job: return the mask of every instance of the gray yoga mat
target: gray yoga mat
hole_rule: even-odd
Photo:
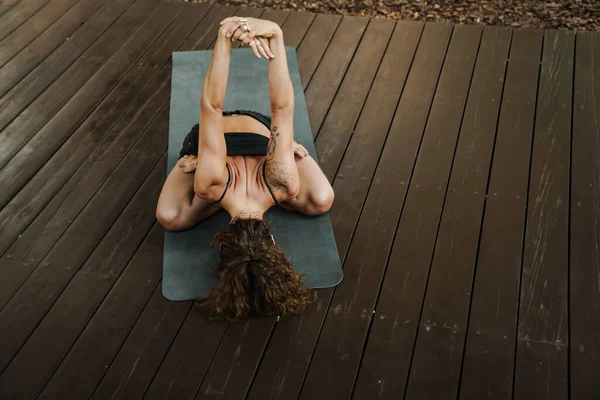
[[[343,275],[329,215],[314,217],[306,216],[274,206],[265,215],[277,243],[283,249],[305,281],[311,288],[335,287],[342,279]],[[164,257],[162,290],[165,297],[170,300],[186,300],[205,297],[216,283],[216,278],[208,272],[218,259],[217,251],[209,246],[216,232],[226,230],[231,217],[222,210],[190,230],[179,232],[166,232]],[[184,138],[192,126],[198,122],[200,110],[199,103],[203,80],[211,59],[212,51],[173,52],[172,88],[171,93],[168,160],[168,172],[176,164]],[[250,49],[236,49],[232,51],[231,66],[224,110],[250,109],[270,115],[268,75],[268,63],[255,57]],[[295,111],[294,120],[295,140],[305,146],[315,160],[316,155],[294,47],[286,47],[288,62],[295,93]]]

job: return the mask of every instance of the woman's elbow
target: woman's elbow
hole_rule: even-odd
[[[272,116],[285,114],[289,113],[293,114],[295,105],[293,96],[292,98],[282,100],[272,101],[271,104],[271,108]]]
[[[208,197],[209,191],[209,186],[211,185],[208,185],[204,182],[201,180],[195,180],[194,183],[193,188],[195,195],[201,198],[205,199]]]

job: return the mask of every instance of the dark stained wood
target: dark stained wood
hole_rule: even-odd
[[[452,165],[432,262],[422,309],[406,396],[410,398],[441,398],[455,399],[457,395],[465,335],[483,211],[496,130],[511,39],[511,30],[503,28],[486,26],[483,33]]]
[[[419,36],[406,40],[407,49],[388,48],[388,55],[397,54],[399,66],[381,67],[379,74],[387,78],[375,82],[358,125],[343,161],[334,186],[341,195],[336,198],[337,204],[332,211],[337,243],[341,254],[345,254],[347,246],[351,243],[344,266],[346,287],[336,287],[302,392],[301,398],[348,397],[352,391],[369,325],[371,319],[387,256],[385,241],[391,242],[396,219],[385,211],[385,204],[389,201],[396,207],[403,197],[402,188],[405,183],[400,176],[391,173],[388,177],[380,174],[391,166],[385,161],[380,171],[375,170],[378,160],[362,161],[368,153],[380,154],[385,143],[384,153],[411,151],[410,147],[403,149],[397,146],[398,132],[398,112],[402,116],[407,105],[415,121],[425,122],[451,31],[451,27],[446,25],[428,25],[425,30],[413,60],[414,47]],[[393,154],[394,162],[406,160],[408,164],[397,164],[400,168],[410,166],[407,173],[411,172],[413,161],[409,158]],[[321,376],[333,382],[322,393],[319,388]],[[373,186],[363,210],[364,197],[371,181]],[[418,145],[422,127],[415,130]],[[414,102],[416,97],[413,91],[418,87],[419,102]],[[353,238],[354,228],[362,209],[362,214]],[[385,142],[387,133],[389,140],[390,150]],[[411,139],[410,135],[400,135],[405,139]],[[385,198],[399,194],[399,198]]]
[[[573,117],[573,123],[570,216],[570,371],[571,380],[570,394],[573,399],[592,398],[600,393],[600,381],[595,371],[600,371],[600,250],[598,245],[600,241],[600,107],[600,82],[597,78],[598,68],[600,61],[600,35],[596,33],[577,33],[576,48]]]
[[[599,154],[595,74],[598,35],[546,31],[541,83],[538,88],[542,31],[485,28],[478,52],[481,28],[430,24],[281,11],[152,0],[11,0],[0,4],[0,63],[0,127],[0,188],[0,398],[247,398],[254,399],[327,398],[513,398],[586,398],[600,391],[594,372],[599,366],[597,251]],[[234,14],[272,19],[283,26],[286,44],[296,46],[318,155],[337,196],[331,215],[346,280],[334,289],[320,290],[318,299],[304,314],[280,319],[253,318],[233,324],[213,321],[189,302],[170,303],[160,295],[162,230],[153,213],[165,174],[171,51],[211,48],[220,19]],[[514,32],[504,85],[502,81],[510,35]]]
[[[38,10],[48,3],[50,0],[25,1],[21,0],[4,0],[0,5],[0,40],[1,40],[26,21],[30,17],[35,14]]]
[[[158,68],[169,58],[171,51],[170,46],[180,43],[206,12],[206,7],[198,7],[199,14],[189,13],[181,15],[141,59],[138,65],[88,118],[37,174],[0,213],[0,219],[10,227],[0,234],[1,250],[12,244],[4,257],[19,260],[27,260],[30,272],[35,268],[34,262],[41,260],[88,202],[136,140],[167,98],[169,89],[168,84],[169,72],[166,68],[152,80]],[[27,167],[17,168],[21,164],[27,165],[25,161],[12,169],[12,162],[0,174],[0,180],[7,179],[6,189],[10,191],[9,176],[12,171],[15,183],[30,178],[17,172],[22,171],[26,173]],[[20,272],[13,280],[11,294],[16,291],[27,276]],[[43,142],[33,149],[34,154],[44,153]],[[58,127],[50,122],[48,134]],[[142,94],[135,98],[149,81],[151,81]],[[64,116],[61,123],[69,123],[68,116]]]
[[[114,172],[100,191],[71,226],[72,219],[63,219],[60,212],[54,216],[67,231],[62,236],[58,235],[54,240],[60,239],[41,265],[53,264],[52,258],[57,257],[73,244],[69,241],[76,241],[85,233],[87,241],[85,246],[77,246],[77,252],[71,252],[70,265],[59,271],[52,272],[45,268],[35,270],[32,276],[16,295],[14,301],[8,304],[0,315],[0,321],[4,317],[9,319],[18,318],[10,311],[24,307],[19,301],[19,295],[25,295],[32,287],[27,288],[29,282],[39,289],[44,286],[51,291],[51,296],[46,298],[38,298],[49,307],[61,290],[56,285],[66,285],[82,263],[95,247],[94,238],[98,242],[123,208],[131,194],[135,193],[137,186],[134,182],[140,182],[150,168],[142,163],[146,160],[153,160],[153,165],[166,148],[166,134],[168,123],[168,107],[164,105],[149,132],[144,134],[142,140],[138,141],[138,153],[132,152],[137,156],[127,158],[125,162],[118,167],[130,182],[124,184]],[[158,93],[152,92],[151,99],[160,105],[165,103],[168,98],[169,82],[167,73],[167,79],[157,81],[162,89]],[[11,325],[11,329],[19,330],[26,329],[33,320],[44,315],[39,303],[34,313],[28,314],[28,318]],[[16,344],[7,340],[0,356],[7,355]],[[211,43],[216,31],[211,29],[211,34],[207,41],[203,30],[201,42],[205,46]],[[116,196],[113,188],[117,186],[116,181],[124,185],[125,190],[120,190]],[[157,111],[145,116],[151,121]],[[139,127],[130,124],[129,127],[143,130],[143,126]],[[212,26],[217,25],[220,20],[212,21]],[[95,221],[103,221],[102,224],[91,222],[92,217]],[[7,330],[2,335],[11,335]],[[21,339],[25,339],[22,334],[17,334]],[[41,291],[37,289],[36,294],[41,295]],[[30,306],[35,303],[31,297]],[[74,196],[74,201],[81,200]],[[63,208],[63,213],[69,209]],[[89,229],[90,224],[95,229]],[[57,269],[60,263],[55,263]],[[52,275],[49,281],[48,274]],[[47,244],[42,242],[42,247]]]
[[[32,398],[38,396],[48,381],[103,300],[107,293],[115,283],[154,222],[155,206],[163,183],[166,159],[163,155],[162,161],[154,165],[150,174],[122,213],[85,263],[73,278],[49,311],[0,377],[0,387],[10,389],[2,395],[11,398]],[[90,395],[97,383],[98,379],[94,380],[87,373],[92,365],[88,357],[74,359],[75,363],[83,363],[70,370],[62,368],[50,384],[45,397],[53,399],[71,396],[84,398]],[[133,151],[152,153],[148,146],[141,145]],[[155,275],[160,276],[160,264],[156,258],[154,264]],[[124,168],[129,173],[128,165],[115,171],[117,177]],[[158,281],[151,281],[149,296]],[[148,284],[148,279],[142,279],[140,283]],[[102,341],[97,339],[102,349]],[[142,288],[132,288],[136,291]]]
[[[4,0],[0,2],[0,16],[2,16],[8,12],[14,7],[22,1],[23,0]]]
[[[346,72],[348,66],[363,35],[369,20],[365,18],[344,16],[331,41],[318,67],[306,88],[305,94],[313,135],[315,137],[329,109],[331,103]]]
[[[104,399],[119,398],[123,399],[140,398],[146,390],[155,372],[172,343],[172,339],[175,337],[191,307],[191,302],[171,302],[162,297],[160,284],[158,285],[120,350],[116,357],[111,364],[105,366],[106,372],[91,397],[93,399]],[[202,340],[201,333],[197,332],[196,340]]]
[[[6,109],[0,115],[0,127],[4,128],[18,113],[38,95],[67,68],[131,6],[134,0],[120,0],[104,3],[93,3],[83,0],[80,4],[72,9],[47,31],[47,35],[41,36],[28,46],[28,50],[12,60],[0,69],[0,89],[1,103]],[[24,98],[15,103],[15,93],[20,93]],[[147,9],[141,16],[150,16],[151,10]]]
[[[155,290],[161,278],[162,270],[163,229],[157,223],[154,226],[108,295],[95,313],[93,318],[82,333],[45,388],[40,398],[89,398],[122,344]],[[163,159],[156,165],[162,176],[167,159]],[[86,271],[83,276],[99,278],[99,275]]]
[[[458,136],[481,34],[481,27],[459,25],[454,28],[425,128],[423,133],[423,121],[416,119],[410,129],[415,130],[405,151],[409,151],[408,167],[414,162],[414,171],[404,170],[399,183],[406,195],[399,198],[401,210],[396,211],[397,226],[391,225],[388,229],[395,232],[390,254],[387,247],[383,247],[381,258],[388,257],[385,276],[376,305],[374,299],[357,296],[353,303],[361,301],[355,308],[368,310],[369,316],[375,310],[355,393],[366,396],[376,394],[382,398],[397,398],[403,395],[409,372],[412,352],[425,287],[450,169]],[[364,285],[360,280],[356,287],[364,291],[377,289],[370,278]],[[345,340],[349,345],[358,340],[362,347],[362,331],[360,339],[350,334]],[[411,91],[412,95],[420,98],[418,92]],[[358,322],[356,310],[352,320]],[[357,261],[359,268],[366,261]],[[395,161],[406,157],[396,156]],[[349,260],[359,257],[350,255]],[[348,302],[341,301],[340,307]],[[372,229],[380,229],[374,224]],[[340,303],[334,299],[333,304]],[[358,358],[360,354],[352,356]]]
[[[289,11],[269,9],[265,9],[260,16],[261,19],[269,20],[275,22],[279,25],[282,26],[290,15]],[[299,35],[302,31],[301,29],[300,32],[295,32]],[[284,39],[287,41],[287,37]]]
[[[550,399],[562,399],[568,397],[568,312],[569,186],[572,96],[574,49],[574,34],[566,31],[547,31],[545,35],[537,105],[530,178],[519,310],[514,399],[523,399],[535,396]]]
[[[461,379],[460,398],[468,399],[477,398],[512,399],[515,338],[521,267],[529,169],[543,32],[539,30],[517,29],[513,33],[490,177],[487,195],[474,284]]]
[[[0,205],[9,200],[11,194],[21,190],[0,213],[0,221],[12,228],[0,232],[0,251],[4,252],[35,217],[34,227],[29,227],[27,231],[36,230],[35,237],[60,206],[73,188],[88,171],[86,167],[81,168],[82,162],[91,165],[102,159],[102,166],[94,169],[107,176],[133,141],[143,130],[141,125],[132,133],[126,134],[125,129],[133,118],[144,117],[148,122],[156,112],[157,108],[148,107],[158,91],[169,77],[170,69],[161,67],[169,58],[172,51],[171,46],[176,46],[195,24],[204,17],[207,8],[198,6],[194,11],[181,16],[139,61],[76,131],[44,165],[23,189],[19,186],[28,181],[36,170],[28,166],[28,158],[20,159],[18,154],[32,153],[38,155],[46,154],[46,142],[33,140],[24,148],[29,151],[17,154],[0,173],[0,181],[7,190],[0,195]],[[68,113],[54,118],[42,129],[39,136],[52,138],[53,131],[69,129],[71,122]],[[202,40],[208,45],[213,36],[206,38],[206,23],[202,22],[190,37]],[[92,197],[96,188],[89,179],[86,183]],[[37,215],[52,198],[53,207],[44,209],[43,216]],[[14,244],[7,256],[16,257],[20,250],[14,250]],[[37,239],[24,235],[20,242]],[[66,187],[60,187],[68,180]],[[136,98],[144,88],[143,94]],[[86,160],[91,153],[91,158]]]
[[[59,297],[65,288],[107,232],[156,162],[167,147],[167,140],[164,134],[168,126],[168,107],[163,107],[154,122],[138,142],[136,157],[128,157],[102,186],[100,190],[84,210],[68,228],[42,262],[41,266],[34,270],[30,277],[0,313],[0,335],[3,345],[0,351],[0,368],[4,369],[9,361],[16,354],[30,334]],[[70,255],[68,263],[63,262],[65,253]],[[87,238],[82,244],[81,237]],[[116,192],[115,187],[121,188]]]
[[[155,40],[157,31],[163,31],[171,20],[181,11],[182,7],[164,3],[147,21],[142,10],[145,3],[141,1],[136,4],[115,23],[108,32],[99,39],[31,104],[13,120],[5,131],[3,151],[0,155],[0,165],[4,165],[35,133],[69,101],[76,101],[81,104],[77,113],[71,112],[70,117],[76,123],[89,113],[88,104],[95,105],[119,80],[132,64]],[[11,109],[16,112],[23,103],[15,104],[11,99],[14,95],[14,90],[2,99],[12,103]],[[53,134],[54,142],[61,143],[66,139],[57,132]],[[120,47],[113,44],[123,35],[128,38]],[[33,85],[27,90],[30,96],[36,90],[46,88]],[[20,82],[15,89],[26,80]],[[164,17],[164,23],[159,17]],[[45,143],[50,144],[48,138]]]
[[[394,21],[384,20],[373,20],[369,24],[329,110],[318,112],[318,107],[313,110],[318,114],[311,114],[311,121],[315,122],[318,130],[312,132],[316,137],[315,145],[317,149],[319,165],[329,180],[333,181],[348,143],[351,137],[383,56],[394,28]],[[321,114],[323,119],[326,111],[327,115],[322,124],[318,121]],[[312,83],[317,83],[318,72]]]
[[[251,383],[254,374],[271,332],[274,326],[274,318],[256,317],[239,323],[230,324],[204,378],[196,397],[198,399],[244,398]]]
[[[291,46],[298,47],[298,44],[302,42],[315,17],[316,14],[304,12],[293,12],[288,15],[284,22],[281,22],[284,35],[285,44]],[[304,60],[309,59],[310,53],[307,51],[303,58]],[[300,71],[301,75],[302,77],[302,71]]]
[[[214,321],[206,322],[209,318],[205,310],[193,307],[182,326],[150,386],[145,396],[146,399],[174,399],[193,398],[197,392],[204,378],[216,351],[220,344],[228,324],[224,321],[220,322]]]
[[[305,90],[309,83],[313,74],[317,68],[322,56],[325,52],[342,18],[341,16],[335,15],[318,14],[312,22],[308,31],[301,39],[304,45],[297,50],[297,54],[302,84]],[[284,30],[284,36],[287,44],[290,40]]]
[[[8,37],[0,41],[0,68],[33,40],[51,25],[64,13],[77,3],[78,0],[54,0],[44,7],[29,20],[26,24],[21,26],[10,34]],[[97,2],[101,5],[103,3]]]
[[[145,41],[142,34],[133,34],[148,16],[145,0],[140,0],[113,24],[108,32],[99,39],[56,80],[48,87],[50,80],[35,73],[29,75],[0,100],[1,106],[11,105],[0,112],[0,126],[4,127],[11,122],[0,135],[3,145],[3,150],[0,154],[0,165],[4,166],[8,161],[43,125],[51,117],[84,85],[89,78],[103,76],[103,80],[91,80],[88,87],[97,84],[101,85],[97,93],[101,95],[107,93],[105,87],[112,88],[134,60],[139,50],[135,46],[145,48],[151,44]],[[163,4],[160,10],[172,18],[172,13],[166,10],[178,8],[170,4]],[[113,44],[123,37],[131,38],[120,47]],[[85,113],[86,108],[82,106],[81,113]],[[39,92],[47,88],[37,99]],[[55,72],[53,68],[44,71]],[[55,66],[60,67],[60,62]]]

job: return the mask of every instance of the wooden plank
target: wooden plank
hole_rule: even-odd
[[[162,161],[154,165],[150,174],[90,257],[76,274],[0,377],[0,394],[9,398],[37,398],[40,393],[103,300],[109,290],[115,283],[155,221],[156,206],[164,178],[166,156],[162,156]],[[63,369],[45,390],[45,398],[63,398],[69,396],[83,398],[90,395],[99,380],[80,374],[91,365],[88,357],[76,360],[85,364],[69,374]],[[143,147],[134,150],[152,153],[150,137]],[[155,262],[156,275],[160,277],[160,264]],[[156,285],[156,281],[150,285],[148,297]],[[104,353],[104,346],[95,347],[95,353],[101,348]],[[104,341],[95,336],[99,346]],[[99,355],[93,353],[86,356],[95,358]],[[129,304],[123,303],[121,308],[129,308]],[[143,284],[148,284],[148,279],[142,279]],[[134,159],[134,153],[128,159]],[[119,169],[114,174],[119,175]]]
[[[110,94],[101,105],[50,160],[45,163],[43,168],[13,200],[0,213],[0,220],[8,227],[0,234],[1,252],[11,245],[4,257],[17,260],[27,260],[30,274],[35,267],[35,261],[39,262],[43,258],[89,201],[152,119],[168,96],[169,68],[164,68],[158,76],[154,76],[157,68],[170,57],[172,46],[181,41],[204,15],[208,6],[197,8],[198,12],[182,14],[169,28],[122,81],[122,85]],[[11,279],[11,296],[20,286],[28,275],[21,274]],[[49,134],[58,127],[49,124]],[[139,95],[149,80],[146,90]],[[62,119],[68,123],[68,115]],[[22,176],[15,174],[17,180]],[[33,148],[34,154],[39,153]],[[7,176],[0,172],[1,177]]]
[[[55,21],[76,4],[78,0],[53,0],[32,17],[27,24],[21,26],[0,42],[0,66],[2,66],[28,45],[32,41],[41,34],[45,32]],[[51,48],[50,43],[45,44]],[[103,3],[98,2],[100,6]]]
[[[41,394],[40,398],[89,398],[106,371],[106,366],[110,364],[159,284],[162,274],[163,229],[156,223],[113,288],[102,303],[81,335]],[[159,169],[163,168],[161,175],[165,174],[166,160],[161,160],[157,165]]]
[[[260,317],[254,317],[243,322],[230,324],[204,378],[201,386],[196,396],[197,399],[230,398],[235,399],[244,398],[251,384],[254,373],[266,345],[275,322],[274,318]]]
[[[67,68],[99,37],[131,6],[132,1],[123,0],[105,3],[101,2],[92,3],[88,0],[82,0],[80,4],[69,11],[42,36],[38,38],[28,47],[28,51],[21,54],[0,69],[0,100],[4,107],[8,107],[14,103],[15,93],[20,92],[26,97],[20,103],[16,103],[14,109],[3,110],[0,127],[3,129],[17,114],[51,83]],[[149,15],[149,10],[142,14]],[[28,89],[33,92],[27,94]]]
[[[511,37],[511,30],[498,27],[486,27],[483,33],[454,156],[431,266],[421,314],[406,396],[418,398],[442,398],[455,399],[457,395],[475,266],[490,166],[494,144]]]
[[[193,398],[197,392],[205,376],[216,350],[219,346],[228,324],[224,321],[208,321],[209,317],[205,310],[194,307],[188,315],[183,326],[174,341],[150,386],[144,398],[149,399],[172,399]],[[202,340],[198,340],[198,333],[202,332]]]
[[[279,25],[282,26],[290,15],[290,11],[281,10],[269,9],[265,9],[260,16],[260,18],[275,22]]]
[[[23,0],[3,0],[1,1],[0,2],[0,16],[2,16],[8,12],[22,1]]]
[[[23,0],[5,0],[0,3],[0,41],[26,21],[40,9],[46,5],[51,0],[21,1]]]
[[[13,261],[9,259],[0,259],[0,274],[2,278],[0,281],[0,305],[5,305],[10,299],[14,293],[15,282],[24,282],[30,274],[34,267],[28,262],[23,262]]]
[[[158,285],[150,299],[112,364],[106,366],[107,371],[92,395],[91,399],[104,399],[119,398],[124,399],[141,398],[146,390],[155,372],[172,343],[172,338],[176,335],[191,307],[191,302],[174,302],[166,300],[162,295],[160,285]],[[198,336],[200,332],[196,331],[196,340],[203,340]]]
[[[284,33],[284,40],[286,45],[297,47],[303,40],[315,18],[315,14],[306,12],[291,12],[285,20],[281,22],[284,25],[281,25]],[[303,60],[308,59],[311,54],[307,52],[303,56]],[[301,77],[307,74],[300,71]],[[309,70],[308,66],[304,69]],[[302,65],[302,64],[299,59],[299,64]]]
[[[305,96],[310,119],[313,136],[316,136],[334,98],[339,86],[354,55],[356,49],[364,33],[369,20],[365,18],[344,16],[332,39],[319,65],[305,91]]]
[[[302,392],[301,398],[350,397],[359,366],[361,354],[376,300],[388,253],[385,249],[386,233],[389,231],[387,241],[391,244],[394,225],[383,227],[383,221],[394,224],[393,214],[385,216],[397,207],[397,214],[401,208],[397,202],[389,203],[391,210],[380,209],[389,199],[378,190],[389,190],[390,194],[400,195],[400,205],[403,195],[401,190],[405,182],[394,175],[376,176],[352,243],[344,266],[345,284],[337,287],[333,296],[330,309],[324,324]],[[411,74],[397,109],[400,113],[416,96],[411,92],[417,84],[420,89],[417,95],[423,103],[421,124],[424,124],[450,34],[450,27],[442,25],[429,25],[425,30],[411,70]],[[358,215],[362,207],[362,196],[357,200],[346,200],[356,196],[349,182],[360,185],[366,193],[371,176],[365,166],[359,166],[359,176],[367,176],[366,182],[351,175],[352,165],[363,156],[365,150],[374,145],[368,142],[382,142],[385,136],[377,132],[389,130],[389,122],[384,129],[372,117],[364,120],[366,135],[357,137],[358,127],[353,140],[356,148],[351,147],[346,155],[338,176],[352,176],[348,181],[342,180],[341,190],[335,193],[347,193],[337,197],[338,209],[349,215]],[[355,225],[354,218],[344,219],[340,214],[334,216],[338,246],[343,249],[350,240]],[[324,391],[318,389],[320,376],[335,382]],[[373,101],[371,115],[380,115],[381,107],[386,101]],[[396,118],[388,136],[393,139],[397,134]],[[415,131],[417,149],[422,129]],[[408,173],[412,170],[412,161],[409,157],[408,163],[399,167],[409,166]],[[385,93],[390,87],[404,86],[387,84],[382,89]],[[374,255],[371,249],[375,247],[384,249]],[[369,274],[365,274],[367,256]],[[345,235],[338,240],[338,233]],[[394,159],[397,163],[399,159],[396,154]],[[370,107],[367,103],[364,113]],[[423,55],[427,55],[424,65]],[[384,120],[388,119],[386,111]],[[430,87],[428,96],[426,89]],[[470,31],[471,38],[474,32]]]
[[[600,62],[600,37],[598,33],[582,32],[577,34],[576,47],[573,117],[570,218],[570,380],[570,394],[573,399],[594,398],[600,391],[600,383],[595,372],[600,370],[600,280],[600,250],[597,246],[600,242],[600,152],[600,126],[599,122],[600,106],[596,99],[600,99],[600,89],[597,62]]]
[[[324,121],[318,132],[312,131],[317,135],[315,142],[320,167],[329,180],[333,181],[357,122],[368,94],[373,84],[375,77],[394,27],[393,21],[385,20],[372,20],[369,25],[357,50]]]
[[[547,31],[545,35],[537,105],[531,167],[518,323],[518,337],[515,370],[515,384],[514,399],[529,398],[534,395],[545,398],[566,398],[568,394],[568,290],[569,184],[574,43],[575,33],[564,31]]]
[[[387,264],[374,284],[372,277],[359,275],[363,264],[371,269],[371,255],[368,264],[364,261],[376,242],[368,236],[381,229],[377,224],[378,211],[374,212],[372,227],[365,235],[367,243],[357,246],[357,255],[348,259],[357,259],[354,275],[358,275],[356,286],[345,290],[360,290],[363,296],[345,293],[345,297],[333,301],[343,313],[330,313],[328,317],[332,324],[340,319],[348,333],[339,347],[339,352],[349,353],[352,361],[359,359],[370,318],[371,326],[355,390],[356,396],[376,393],[379,397],[394,398],[403,395],[408,376],[415,334],[446,187],[480,39],[481,27],[458,25],[454,29],[437,84],[428,84],[429,90],[436,90],[428,116],[422,115],[409,125],[409,135],[405,156],[389,155],[394,161],[408,159],[399,178],[392,174],[386,179],[400,180],[399,184],[404,194],[394,203],[389,203],[396,216],[386,230],[395,231],[394,239],[388,239],[389,247],[383,247],[378,264]],[[419,86],[413,86],[408,94],[419,99],[422,95]],[[380,290],[377,286],[380,282],[382,272],[386,275]],[[379,289],[378,302],[368,291],[375,292]],[[403,124],[402,115],[395,119],[395,123]],[[357,325],[362,329],[356,333],[351,328]],[[360,318],[361,310],[366,310],[365,318]],[[404,116],[412,111],[408,104]],[[437,58],[444,55],[437,49]],[[413,71],[420,70],[414,65]]]
[[[0,100],[0,123],[1,127],[9,126],[0,133],[0,138],[3,142],[3,147],[0,153],[0,166],[4,166],[17,151],[68,101],[91,77],[105,75],[103,80],[92,79],[88,86],[97,85],[110,89],[117,83],[122,74],[126,72],[132,61],[140,55],[140,51],[151,43],[142,42],[138,34],[134,34],[150,14],[145,0],[139,0],[112,25],[105,35],[103,35],[56,80],[52,84],[35,73],[29,75]],[[169,9],[181,7],[163,3],[154,12],[165,12]],[[96,102],[106,93],[106,89],[97,91],[99,97]],[[51,71],[54,79],[56,71],[52,68],[45,71]],[[85,107],[81,107],[82,112],[89,112]],[[9,104],[11,105],[3,110],[1,107]],[[40,96],[38,93],[48,87]],[[116,42],[124,45],[115,46]],[[124,42],[123,38],[131,39]],[[141,45],[141,49],[134,47]],[[55,64],[62,67],[62,63]],[[119,0],[112,4],[118,4]]]
[[[109,173],[111,169],[110,165],[116,165],[122,155],[142,130],[126,135],[124,129],[134,116],[147,114],[149,118],[157,109],[144,111],[146,102],[153,98],[165,80],[169,79],[170,69],[161,67],[169,58],[173,48],[206,13],[206,7],[194,7],[195,12],[187,13],[177,20],[139,61],[118,85],[88,117],[49,160],[45,160],[42,155],[49,155],[47,149],[49,140],[54,137],[53,132],[69,130],[73,122],[68,112],[60,113],[48,123],[36,137],[25,146],[0,173],[0,182],[6,189],[5,193],[0,194],[0,205],[6,203],[14,193],[19,192],[0,213],[0,221],[11,228],[0,232],[0,252],[4,252],[44,207],[49,202],[60,205],[64,198],[58,200],[54,197],[59,189],[67,195],[85,172],[86,167],[80,167],[83,162],[90,165],[99,157],[102,161],[103,168],[96,167],[97,172]],[[35,170],[37,165],[29,167],[27,162],[34,155],[44,164],[40,171]],[[78,101],[72,101],[66,106],[76,110],[78,106]],[[90,186],[90,197],[94,193],[96,186]],[[46,216],[53,216],[55,211],[45,211]],[[47,221],[38,225],[38,230],[44,226]],[[69,179],[65,189],[60,187]],[[206,24],[202,23],[199,28],[206,28]],[[157,77],[157,70],[163,71]],[[91,159],[85,159],[92,153]],[[136,97],[146,88],[141,96]],[[29,180],[35,172],[36,176]],[[207,32],[202,32],[202,38]],[[20,188],[26,182],[25,188]],[[79,171],[73,176],[78,167]]]
[[[251,320],[247,333],[241,324],[234,324],[222,340],[226,342],[237,343],[241,338],[257,344],[249,347],[245,346],[240,350],[239,354],[230,349],[221,351],[215,358],[216,362],[208,373],[212,359],[221,341],[214,338],[215,333],[209,333],[212,348],[206,345],[198,346],[197,337],[198,326],[203,326],[202,330],[212,332],[217,328],[201,319],[206,317],[197,313],[190,313],[183,328],[175,340],[174,345],[166,356],[165,361],[158,372],[147,394],[148,398],[163,398],[167,397],[175,399],[192,397],[199,393],[213,392],[215,385],[225,386],[221,390],[229,396],[237,397],[237,391],[241,389],[246,390],[252,379],[252,375],[262,351],[267,334],[272,328],[273,323],[270,319]],[[290,32],[290,27],[307,30],[309,24],[299,25],[297,19],[292,19],[293,13],[285,22],[282,27],[287,45],[298,46],[300,42],[293,42],[294,37],[299,41],[305,35],[296,31]],[[230,362],[232,357],[236,359],[236,364],[243,365],[233,369],[229,378],[224,381],[223,376],[224,367],[219,367],[218,363],[225,365]],[[200,389],[206,375],[211,384],[207,383]],[[228,386],[227,382],[237,382],[235,387]],[[278,23],[284,22],[269,16]],[[224,331],[220,332],[219,339],[223,336]]]
[[[305,90],[310,82],[311,78],[328,46],[342,18],[341,16],[328,14],[317,14],[302,40],[303,45],[297,51],[297,55],[302,84]],[[287,37],[285,30],[284,31],[284,36]]]
[[[490,178],[486,203],[470,312],[461,378],[460,397],[467,399],[474,398],[511,399],[512,395],[515,340],[519,285],[521,270],[526,203],[531,149],[543,31],[526,29],[516,29],[513,34]]]
[[[343,161],[342,169],[349,165],[355,165],[355,169],[345,175],[338,174],[333,184],[340,194],[347,185],[342,181],[346,178],[354,182],[370,181],[385,138],[396,109],[424,25],[404,22],[397,24],[360,117],[348,156]],[[283,319],[279,323],[271,341],[252,392],[252,398],[262,398],[268,396],[272,398],[298,397],[323,321],[333,293],[332,289],[320,290],[318,300],[300,317]],[[359,184],[353,198],[349,195],[341,196],[337,194],[336,202],[361,202],[368,188]],[[338,240],[338,249],[343,260],[348,250],[342,240]],[[343,209],[334,205],[332,216]],[[348,219],[356,221],[358,214],[349,214]],[[373,121],[374,114],[378,116],[376,125],[366,123]],[[338,224],[334,223],[334,230],[338,239]],[[444,32],[434,28],[436,36]],[[435,58],[427,60],[430,64],[435,64]],[[358,148],[363,148],[360,155]],[[366,179],[360,179],[361,174]]]
[[[168,107],[163,107],[157,117],[138,142],[136,157],[127,158],[104,184],[84,210],[70,226],[41,263],[47,267],[35,269],[29,278],[0,313],[0,337],[3,343],[0,353],[0,369],[4,369],[21,347],[33,330],[59,297],[64,289],[107,232],[136,191],[140,184],[168,146],[164,133],[168,126]],[[116,186],[122,189],[115,193]],[[70,256],[65,260],[65,253]]]

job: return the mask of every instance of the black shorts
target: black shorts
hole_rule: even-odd
[[[227,147],[227,156],[242,155],[253,155],[255,156],[266,155],[269,141],[269,138],[257,133],[247,132],[226,133],[224,134]],[[195,124],[186,136],[183,142],[182,148],[180,152],[180,157],[187,155],[193,155],[197,156],[198,152],[199,128],[199,124]],[[224,111],[222,116],[235,115],[244,115],[249,116],[264,124],[270,131],[271,123],[271,118],[263,114],[254,111],[246,110],[236,110],[234,111]]]

